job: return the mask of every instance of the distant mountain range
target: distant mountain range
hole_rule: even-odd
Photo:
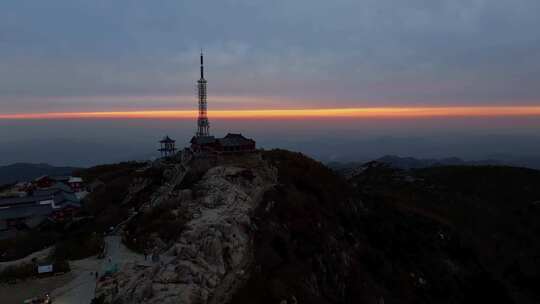
[[[43,175],[59,176],[66,175],[71,175],[73,171],[77,170],[80,168],[72,167],[57,167],[42,163],[38,164],[28,163],[17,163],[4,166],[0,166],[0,185],[5,184],[13,183],[19,181],[24,181],[31,180]]]
[[[377,161],[388,164],[393,167],[401,169],[408,169],[425,168],[437,166],[464,166],[468,165],[475,166],[505,166],[522,167],[540,170],[540,157],[534,156],[526,156],[496,155],[484,160],[478,160],[468,161],[455,157],[434,159],[436,158],[430,158],[426,159],[409,157],[403,157],[392,155],[387,155],[375,160]]]
[[[392,167],[405,170],[441,166],[476,165],[493,165],[500,166],[502,165],[526,167],[536,169],[540,169],[540,158],[537,159],[533,157],[525,158],[511,158],[507,156],[496,157],[499,159],[505,159],[505,161],[492,159],[472,161],[468,161],[457,157],[441,158],[425,158],[404,157],[393,155],[387,155],[374,160],[386,164]],[[57,166],[53,166],[43,163],[15,163],[10,165],[0,166],[0,185],[21,181],[30,180],[43,175],[50,175],[54,176],[69,175],[74,171],[80,169],[79,167]],[[365,162],[334,162],[326,163],[329,167],[339,171],[346,171],[355,168],[361,167]]]
[[[505,165],[507,164],[497,160],[488,160],[470,161],[466,161],[456,157],[436,159],[421,159],[410,157],[403,157],[392,155],[387,155],[375,160],[376,161],[387,164],[393,167],[406,170],[411,169],[425,168],[439,166],[460,166],[469,165],[478,166],[495,165],[499,166],[501,165]]]
[[[404,170],[416,169],[443,166],[503,166],[507,165],[514,166],[519,166],[519,164],[490,159],[486,160],[468,161],[455,157],[435,159],[437,158],[426,158],[426,159],[410,157],[402,157],[394,155],[387,155],[374,160],[373,161],[385,164],[391,167]],[[340,162],[334,162],[326,164],[331,168],[340,172],[345,173],[350,171],[354,171],[359,168],[362,168],[366,162],[348,162],[344,163]]]

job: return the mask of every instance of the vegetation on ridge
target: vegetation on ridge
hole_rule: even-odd
[[[462,239],[460,231],[447,222],[426,215],[413,209],[396,208],[392,203],[395,197],[386,199],[379,196],[377,190],[380,185],[386,191],[393,192],[393,181],[400,175],[385,167],[379,167],[372,170],[372,176],[361,176],[349,183],[343,178],[322,165],[300,154],[279,150],[264,153],[264,157],[278,168],[280,184],[268,192],[256,213],[256,224],[259,229],[255,237],[255,262],[252,275],[246,286],[237,293],[231,303],[276,303],[283,300],[301,303],[383,303],[446,303],[513,303],[512,296],[508,289],[498,278],[487,271],[468,242]],[[357,184],[362,179],[369,180],[369,183]]]

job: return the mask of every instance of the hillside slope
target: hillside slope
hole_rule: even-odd
[[[140,167],[129,180],[114,187],[106,185],[99,193],[99,197],[118,197],[114,201],[108,200],[107,210],[117,210],[115,218],[130,216],[121,230],[125,244],[133,250],[155,256],[160,261],[145,265],[127,265],[111,277],[119,286],[118,290],[106,284],[98,286],[98,293],[104,302],[115,303],[439,303],[534,303],[535,294],[515,290],[521,283],[509,283],[478,248],[479,243],[458,220],[430,207],[429,201],[421,200],[427,205],[413,204],[426,191],[433,191],[432,198],[441,196],[443,201],[460,201],[465,197],[467,204],[475,203],[452,188],[436,188],[428,179],[439,179],[442,185],[451,185],[454,178],[445,180],[430,171],[418,171],[416,177],[407,177],[405,173],[382,166],[374,166],[348,180],[319,163],[300,154],[275,149],[243,157],[225,157],[220,159],[181,157],[159,161],[145,168]],[[419,188],[408,188],[402,185],[416,184],[416,178]],[[93,177],[107,181],[93,170]],[[508,211],[500,209],[501,216]]]
[[[417,216],[422,216],[451,228],[460,238],[464,246],[492,279],[501,283],[510,297],[517,303],[539,303],[540,295],[536,287],[540,282],[540,242],[538,238],[540,231],[540,190],[537,186],[540,182],[540,171],[529,169],[498,166],[450,166],[403,171],[372,162],[365,170],[351,178],[351,182],[371,204]]]
[[[487,273],[472,251],[464,244],[459,235],[451,226],[420,214],[408,212],[372,200],[345,180],[320,164],[301,155],[283,151],[274,151],[266,154],[272,164],[278,168],[279,185],[267,193],[255,216],[259,230],[255,237],[255,250],[256,262],[255,272],[246,286],[237,293],[233,303],[278,303],[283,300],[294,303],[513,303],[503,286]]]

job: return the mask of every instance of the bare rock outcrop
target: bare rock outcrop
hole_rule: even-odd
[[[128,264],[111,278],[119,288],[98,288],[97,296],[103,295],[106,302],[135,303],[223,303],[228,301],[236,289],[247,279],[249,266],[253,259],[253,236],[256,228],[252,223],[251,216],[266,191],[278,182],[276,169],[261,161],[259,165],[246,167],[236,164],[226,164],[214,166],[205,172],[201,179],[187,189],[179,189],[184,177],[190,169],[186,163],[171,165],[165,172],[167,182],[158,190],[152,199],[153,204],[176,198],[178,202],[178,207],[184,217],[189,219],[175,241],[155,250],[154,261],[144,265]]]

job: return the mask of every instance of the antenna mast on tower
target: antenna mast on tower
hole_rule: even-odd
[[[200,78],[197,82],[198,86],[198,111],[199,109],[197,124],[197,131],[196,136],[199,137],[209,136],[209,123],[207,115],[207,82],[204,77],[203,54],[201,48],[200,61]]]

